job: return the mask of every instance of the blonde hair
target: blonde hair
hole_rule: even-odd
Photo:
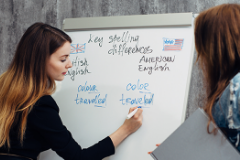
[[[10,131],[16,124],[18,129],[19,137],[21,144],[23,144],[23,141],[27,123],[27,117],[37,100],[44,95],[48,95],[52,94],[55,90],[55,81],[48,76],[46,72],[46,65],[47,61],[52,53],[53,53],[67,41],[71,43],[70,37],[60,30],[49,25],[42,23],[35,23],[26,30],[20,41],[16,50],[14,58],[7,71],[3,73],[0,77],[0,143],[0,147],[7,145],[8,148],[10,148]]]

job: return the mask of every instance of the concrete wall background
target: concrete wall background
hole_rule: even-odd
[[[64,18],[89,17],[110,16],[133,15],[155,14],[166,13],[175,13],[190,12],[197,13],[214,6],[225,3],[240,3],[239,0],[163,0],[1,0],[0,7],[0,74],[2,74],[8,67],[12,59],[18,42],[26,29],[35,22],[44,22],[60,29]],[[204,91],[202,80],[202,75],[197,63],[193,65],[188,103],[186,113],[186,118],[194,111],[196,110],[198,106],[203,106],[204,98]],[[195,58],[196,60],[196,51],[195,53]]]

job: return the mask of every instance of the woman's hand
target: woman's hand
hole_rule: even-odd
[[[130,119],[126,119],[123,125],[122,125],[129,133],[130,134],[134,133],[135,131],[139,129],[142,124],[142,120],[143,118],[142,114],[143,110],[140,108],[136,107],[132,107],[131,109],[130,107],[129,113],[131,113],[133,111],[138,108],[138,110]]]
[[[155,145],[158,146],[156,147],[160,146],[160,143]],[[149,154],[153,153],[151,152],[153,151],[149,152],[147,153]]]
[[[121,127],[116,131],[108,137],[112,138],[111,139],[115,147],[116,147],[127,137],[131,134],[135,132],[135,131],[139,129],[142,124],[142,118],[143,120],[142,111],[143,111],[140,107],[137,112],[129,119],[126,119]],[[130,107],[129,113],[136,109],[137,107],[132,107],[131,109]]]

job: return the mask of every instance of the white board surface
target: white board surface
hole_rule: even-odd
[[[130,107],[139,106],[143,106],[143,123],[140,129],[131,135],[120,144],[116,149],[116,154],[104,159],[109,160],[152,160],[151,156],[147,152],[155,150],[155,144],[163,141],[184,121],[193,57],[193,26],[185,27],[142,28],[128,29],[116,29],[66,32],[73,39],[72,46],[72,53],[70,57],[73,63],[73,67],[69,71],[64,80],[58,84],[58,88],[56,92],[53,96],[60,108],[60,115],[64,124],[72,134],[73,138],[83,147],[88,147],[99,141],[112,133],[123,124]],[[50,159],[54,160],[62,159],[52,151],[48,151],[40,154],[40,160]],[[135,48],[139,49],[134,54],[130,47]],[[124,52],[129,50],[129,54]],[[122,53],[123,46],[125,47]]]

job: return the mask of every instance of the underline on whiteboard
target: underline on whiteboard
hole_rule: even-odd
[[[147,92],[139,91],[139,93],[149,94],[153,94],[151,92]]]
[[[95,107],[104,108],[106,107],[95,105],[93,106]]]
[[[87,92],[90,94],[96,94],[101,92]]]

